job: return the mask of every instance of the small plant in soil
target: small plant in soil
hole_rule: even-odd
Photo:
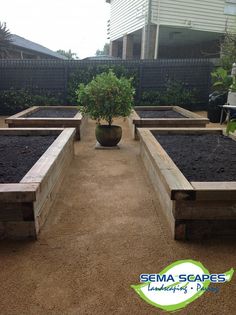
[[[229,121],[227,125],[226,132],[228,136],[230,133],[234,133],[236,130],[236,119],[233,119]]]
[[[104,146],[114,146],[120,141],[122,132],[120,126],[112,126],[113,119],[116,117],[126,117],[130,115],[133,107],[134,93],[134,89],[132,86],[132,79],[127,79],[123,77],[118,78],[111,69],[108,73],[103,73],[95,77],[88,85],[80,84],[76,92],[80,106],[80,109],[83,114],[87,115],[93,119],[97,120],[98,124],[96,131],[96,136],[99,143]],[[102,120],[106,121],[108,125],[101,125]]]

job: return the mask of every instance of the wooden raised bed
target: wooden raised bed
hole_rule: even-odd
[[[82,116],[79,111],[74,117],[69,118],[57,117],[53,118],[49,117],[30,117],[31,114],[42,109],[48,109],[53,110],[51,109],[74,110],[78,108],[75,106],[34,106],[14,115],[9,117],[5,121],[9,128],[25,127],[28,128],[36,128],[40,127],[45,128],[76,128],[76,137],[79,141],[82,133],[83,135],[84,127],[86,122],[86,118]]]
[[[75,128],[60,129],[56,128],[46,129],[42,128],[20,129],[6,129],[0,129],[0,135],[18,135],[26,136],[57,135],[58,136],[45,152],[25,175],[19,183],[14,183],[0,184],[0,238],[22,239],[27,238],[31,238],[36,239],[39,232],[47,217],[50,208],[56,196],[56,194],[66,170],[72,159],[74,150],[73,144],[75,133]]]
[[[206,124],[210,121],[206,118],[202,117],[197,114],[182,108],[178,106],[138,106],[134,108],[132,113],[128,119],[129,125],[133,138],[137,140],[138,138],[137,128],[150,128],[155,127],[159,128],[166,127],[170,128],[175,127],[206,127]],[[149,111],[166,111],[170,110],[185,116],[180,118],[141,118],[138,113],[139,110],[148,112]]]
[[[190,134],[201,134],[206,133],[211,134],[215,133],[222,134],[222,129],[192,128],[185,128],[173,129],[159,128],[143,129],[139,128],[138,131],[140,137],[141,149],[141,156],[148,174],[153,184],[161,205],[162,210],[169,224],[173,238],[177,240],[182,240],[209,237],[210,236],[236,236],[236,181],[222,182],[189,182],[180,170],[153,135],[153,131],[159,134],[177,134],[181,133]]]

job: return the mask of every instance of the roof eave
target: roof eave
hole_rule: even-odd
[[[60,56],[53,55],[42,52],[32,49],[31,49],[24,47],[21,46],[13,43],[11,43],[11,47],[25,52],[28,53],[35,55],[46,56],[50,58],[51,57],[52,59],[67,60],[69,59],[63,56],[62,57]]]

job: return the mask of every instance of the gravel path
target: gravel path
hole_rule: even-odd
[[[224,272],[235,266],[236,258],[235,241],[209,241],[189,243],[176,242],[170,238],[168,226],[160,211],[160,207],[139,155],[139,143],[132,140],[126,123],[120,120],[118,124],[123,125],[124,135],[120,150],[94,150],[95,143],[94,134],[95,123],[89,122],[86,137],[74,146],[76,155],[61,186],[57,199],[52,208],[48,219],[37,242],[10,242],[4,241],[0,243],[0,298],[1,314],[8,315],[45,315],[49,314],[96,315],[147,315],[166,314],[143,302],[130,287],[131,284],[138,284],[140,273],[157,273],[175,260],[184,259],[200,260],[212,273]],[[220,285],[220,293],[207,293],[178,314],[199,314],[203,309],[205,314],[234,314],[236,305],[235,275],[231,283]]]

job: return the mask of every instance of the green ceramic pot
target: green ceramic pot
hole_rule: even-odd
[[[122,129],[120,126],[112,125],[111,126],[107,125],[98,125],[96,126],[96,130],[95,132],[97,141],[103,146],[108,147],[116,146],[120,141],[122,136]]]

